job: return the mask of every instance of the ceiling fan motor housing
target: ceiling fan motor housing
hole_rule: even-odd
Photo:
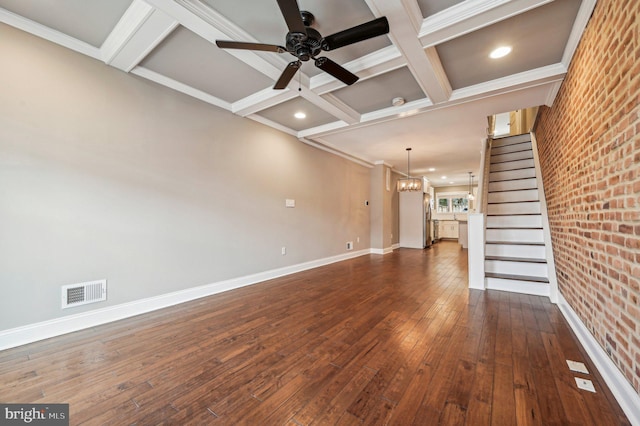
[[[322,42],[323,38],[317,30],[307,27],[307,35],[306,39],[300,38],[298,34],[289,32],[286,38],[286,47],[287,51],[302,61],[307,61],[321,52]]]

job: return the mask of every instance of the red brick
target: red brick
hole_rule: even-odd
[[[640,2],[624,0],[602,0],[597,2],[593,13],[569,67],[566,77],[552,107],[541,107],[536,134],[546,196],[559,289],[636,390],[640,393],[640,339],[636,337],[640,326],[640,190],[640,22]]]

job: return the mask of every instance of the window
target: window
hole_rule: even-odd
[[[468,194],[461,192],[455,193],[439,193],[437,196],[437,207],[438,205],[437,213],[458,213],[467,212],[469,207]]]
[[[449,199],[447,198],[442,198],[438,197],[438,213],[446,213],[450,212]]]

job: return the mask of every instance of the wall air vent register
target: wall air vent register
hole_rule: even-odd
[[[106,300],[106,286],[107,282],[106,279],[62,286],[62,309],[93,303]]]

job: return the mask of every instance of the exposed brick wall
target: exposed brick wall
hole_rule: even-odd
[[[636,390],[640,393],[640,42],[640,0],[599,0],[552,108],[542,108],[536,132],[538,143],[560,291]]]

